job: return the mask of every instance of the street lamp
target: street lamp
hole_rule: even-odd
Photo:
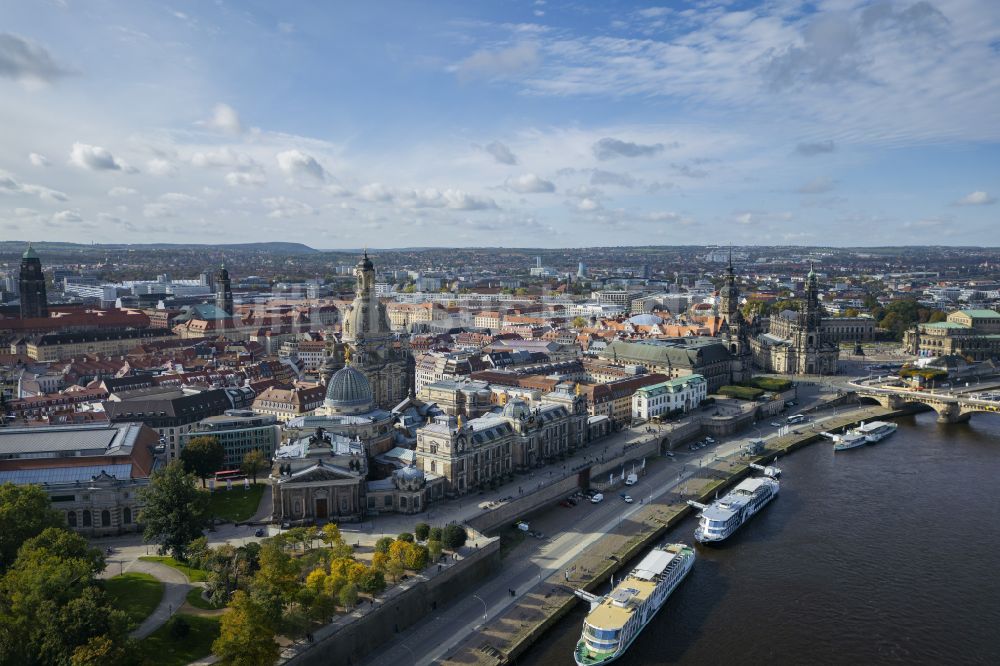
[[[477,595],[473,595],[473,597],[479,600],[484,606],[484,610],[483,619],[486,620],[488,615],[488,610],[486,602],[480,597]]]

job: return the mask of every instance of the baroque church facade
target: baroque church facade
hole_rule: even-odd
[[[355,268],[356,290],[354,301],[343,314],[341,340],[333,345],[330,356],[324,367],[324,379],[329,380],[337,370],[349,365],[362,373],[368,380],[376,407],[390,410],[408,397],[414,385],[414,362],[407,334],[398,334],[392,331],[386,307],[377,296],[375,288],[376,272],[372,261],[366,252]]]
[[[823,327],[823,313],[818,294],[818,277],[811,268],[806,280],[805,297],[798,312],[779,313],[768,321],[768,332],[760,332],[752,338],[751,344],[754,363],[762,372],[784,374],[821,375],[837,374],[840,346],[830,339]]]
[[[719,295],[719,314],[724,321],[719,333],[732,357],[732,381],[736,383],[748,381],[752,378],[754,369],[754,359],[751,342],[753,330],[752,324],[744,319],[740,306],[740,295],[732,262],[731,251],[723,285]]]

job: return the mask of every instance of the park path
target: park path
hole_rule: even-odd
[[[138,628],[131,632],[131,637],[138,639],[145,638],[167,622],[171,616],[175,612],[185,603],[188,590],[192,587],[186,576],[174,568],[155,562],[135,560],[127,567],[126,571],[150,574],[164,584],[164,594],[156,609],[146,618]]]

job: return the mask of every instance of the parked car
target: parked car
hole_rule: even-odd
[[[255,538],[256,537],[264,537],[265,535],[265,530],[262,528],[258,528],[254,533]]]
[[[633,502],[633,498],[631,496],[627,495],[626,494],[623,498],[624,502],[629,504]]]
[[[590,499],[591,503],[596,504],[601,502],[604,498],[603,494],[599,493],[595,493]]]
[[[771,422],[770,425],[774,427],[781,427],[782,424],[777,422]]]

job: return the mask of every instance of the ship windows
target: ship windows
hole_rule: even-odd
[[[587,625],[587,632],[589,636],[598,640],[605,641],[612,641],[617,639],[620,633],[619,629],[612,630],[600,629],[590,625]]]

